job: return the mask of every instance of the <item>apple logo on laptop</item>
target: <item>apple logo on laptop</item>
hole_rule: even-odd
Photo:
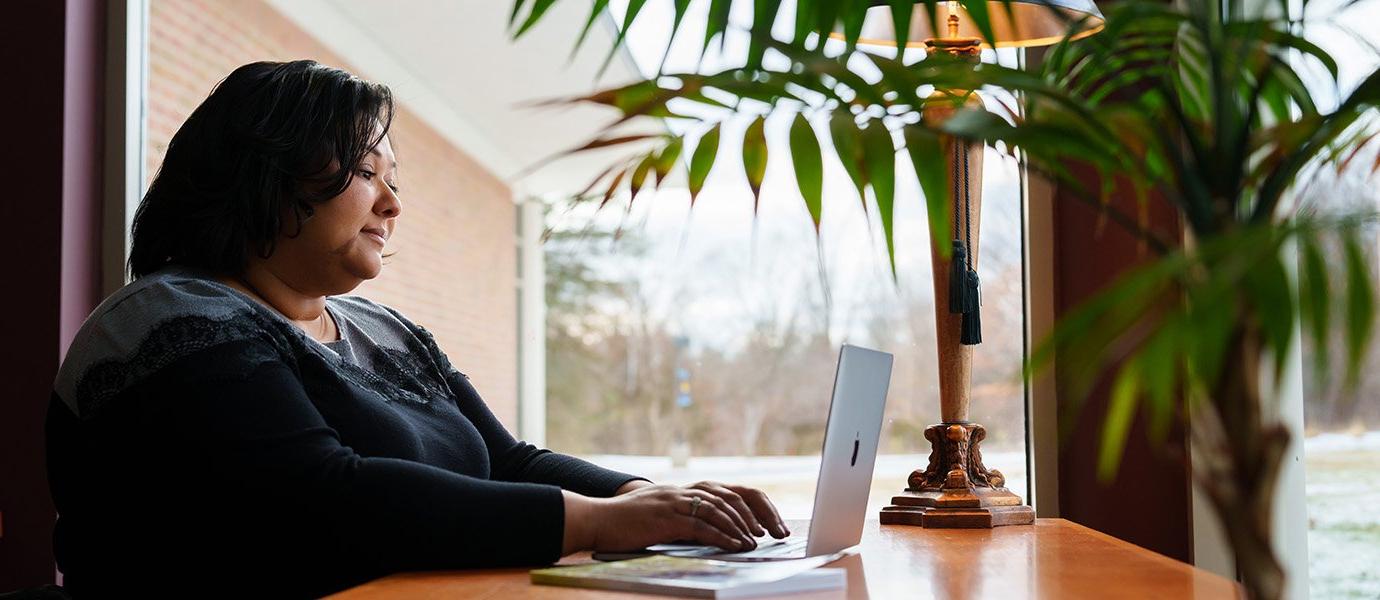
[[[860,444],[859,440],[855,433],[855,438],[852,455],[850,463],[850,467],[856,466],[856,460],[858,455]]]

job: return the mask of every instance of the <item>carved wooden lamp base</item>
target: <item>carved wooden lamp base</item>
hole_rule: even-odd
[[[912,472],[908,480],[909,487],[900,495],[893,497],[893,505],[885,507],[880,514],[881,524],[901,524],[935,528],[989,528],[1007,525],[1025,525],[1034,523],[1034,510],[1022,503],[1021,498],[1004,487],[1005,479],[998,470],[986,468],[982,462],[979,445],[986,435],[985,428],[975,423],[944,423],[928,426],[924,435],[933,445],[927,469]]]

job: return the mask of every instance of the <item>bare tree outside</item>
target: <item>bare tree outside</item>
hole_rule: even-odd
[[[588,454],[667,456],[681,440],[693,456],[817,456],[822,440],[839,346],[848,342],[892,352],[896,357],[880,451],[889,454],[927,454],[930,449],[921,432],[939,419],[933,289],[929,276],[928,235],[921,202],[896,203],[901,277],[892,279],[876,230],[878,218],[843,198],[832,209],[854,218],[816,239],[814,231],[779,215],[761,219],[735,233],[698,222],[703,211],[725,210],[732,197],[716,198],[690,216],[655,216],[664,206],[629,215],[613,209],[580,219],[553,215],[546,249],[548,293],[548,430],[553,448]],[[994,451],[1024,452],[1024,389],[1019,377],[1024,341],[1021,207],[1013,162],[992,151],[989,160],[990,177],[983,212],[982,257],[984,340],[975,353],[971,414],[990,430],[987,446]],[[798,199],[764,194],[762,211],[798,209]],[[1020,465],[999,465],[1003,470],[1024,468]]]

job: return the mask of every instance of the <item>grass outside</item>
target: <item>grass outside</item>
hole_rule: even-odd
[[[1305,439],[1306,490],[1309,519],[1308,541],[1310,597],[1318,599],[1380,598],[1380,430],[1361,435],[1339,434],[1324,434]]]

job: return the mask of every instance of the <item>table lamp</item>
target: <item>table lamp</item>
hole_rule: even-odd
[[[937,240],[932,242],[941,423],[929,426],[924,433],[932,448],[927,467],[911,472],[906,487],[880,514],[881,523],[946,528],[983,528],[1034,523],[1034,510],[1006,488],[1002,473],[983,464],[979,445],[987,435],[985,427],[968,419],[973,348],[981,342],[980,311],[980,286],[977,275],[983,147],[945,136],[943,140],[952,206],[949,218],[953,226],[952,252],[946,259]],[[1030,47],[1054,44],[1067,36],[1076,39],[1101,31],[1105,21],[1092,0],[991,0],[986,2],[994,39],[986,42],[958,1],[939,3],[933,16],[943,23],[942,31],[924,8],[913,9],[908,38],[910,47],[925,46],[928,55],[944,53],[976,62],[983,47]],[[896,47],[895,24],[888,0],[873,0],[863,23],[859,46]],[[921,118],[933,127],[945,122],[957,109],[954,102],[928,102]],[[963,98],[964,105],[981,108],[981,100],[967,90],[935,90],[930,99]]]

